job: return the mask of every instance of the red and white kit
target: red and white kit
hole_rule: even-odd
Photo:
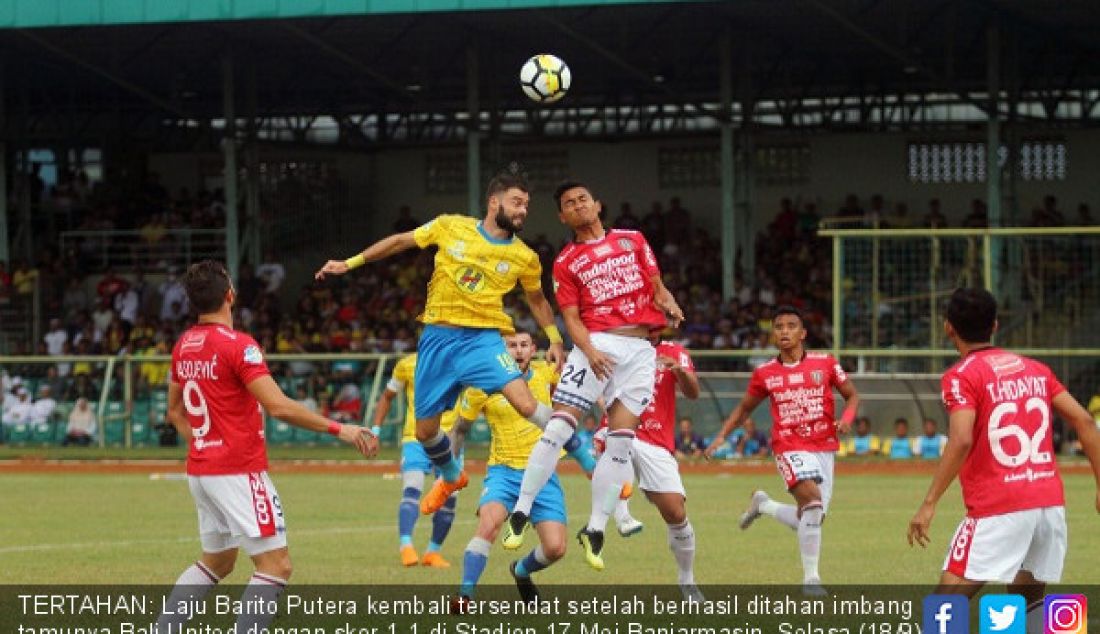
[[[671,370],[658,366],[654,385],[653,400],[641,415],[632,449],[633,464],[642,490],[653,492],[674,492],[686,496],[675,455],[676,413],[676,401],[677,379]],[[672,358],[687,372],[695,374],[693,362],[687,350],[680,345],[670,342],[661,342],[656,347],[656,355]],[[601,424],[601,432],[606,433],[607,418],[606,414]]]
[[[252,380],[270,374],[258,343],[248,335],[217,324],[198,324],[183,334],[173,349],[169,380],[181,387],[183,404],[192,434],[187,463],[190,486],[199,514],[199,528],[204,552],[217,552],[242,545],[252,555],[286,546],[284,518],[277,492],[266,472],[268,464],[264,440],[262,408],[246,387]]]
[[[1039,581],[1054,582],[1060,579],[1066,546],[1063,485],[1053,456],[1051,400],[1066,390],[1046,365],[998,348],[986,348],[971,353],[944,374],[941,385],[944,404],[949,414],[966,409],[975,411],[972,448],[959,474],[967,515],[956,531],[944,565],[945,570],[974,581],[1011,581],[1019,569],[1029,570]]]
[[[629,326],[644,326],[654,329],[666,326],[666,317],[653,305],[654,291],[651,278],[661,275],[654,254],[641,232],[612,229],[602,239],[567,245],[555,261],[553,272],[557,300],[561,309],[577,306],[582,321],[590,333],[593,346],[612,360],[614,368],[610,379],[599,380],[592,371],[586,356],[576,347],[570,352],[554,395],[554,401],[587,411],[601,395],[609,406],[615,400],[621,400],[632,413],[640,416],[652,398],[655,357],[653,346],[646,339],[611,334],[607,331]]]
[[[833,390],[849,381],[845,371],[830,354],[807,351],[798,363],[787,365],[774,358],[753,370],[747,393],[760,399],[769,398],[772,421],[772,444],[779,471],[789,489],[801,481],[814,480],[821,490],[823,507],[827,510],[832,491],[835,454],[839,447],[835,422],[835,402]]]

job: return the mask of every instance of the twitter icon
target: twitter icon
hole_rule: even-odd
[[[980,611],[979,623],[981,634],[1027,634],[1026,627],[1026,604],[1024,599],[1021,595],[1013,594],[988,594],[981,597],[979,605]]]

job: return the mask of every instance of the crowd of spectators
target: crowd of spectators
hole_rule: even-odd
[[[776,305],[791,304],[802,310],[810,348],[831,345],[831,244],[815,235],[821,219],[816,203],[781,199],[777,213],[755,238],[753,271],[741,266],[745,254],[737,253],[733,298],[722,300],[721,248],[716,233],[674,197],[666,204],[655,201],[644,215],[636,214],[630,202],[620,203],[617,214],[606,213],[606,222],[613,227],[642,230],[657,253],[666,282],[687,316],[679,331],[666,333],[693,350],[751,350],[755,354],[735,360],[698,358],[699,370],[748,370],[775,356],[770,341],[770,318]],[[292,297],[285,268],[269,252],[260,267],[241,266],[237,282],[236,326],[253,334],[268,353],[323,353],[327,352],[402,353],[416,349],[417,316],[423,308],[433,253],[413,250],[331,282],[305,285]],[[38,277],[49,325],[41,341],[23,344],[14,354],[71,355],[166,354],[191,317],[177,267],[166,263],[164,279],[150,284],[140,269],[125,277],[110,268],[92,279],[82,276],[86,254],[77,249],[60,255],[45,253],[37,268],[17,261],[10,271],[0,267],[0,293],[22,293]],[[51,204],[63,199],[82,227],[117,228],[125,217],[130,228],[140,228],[152,245],[168,239],[171,227],[213,227],[225,219],[218,193],[200,192],[192,197],[185,189],[172,199],[153,174],[133,208],[123,209],[95,190],[77,184],[49,193]],[[270,364],[286,390],[320,412],[350,420],[362,415],[364,382],[376,368],[372,362],[350,360],[330,363],[300,361]],[[103,369],[85,361],[6,368],[11,376],[49,380],[53,396],[67,402],[98,397]],[[935,199],[920,219],[911,219],[903,202],[887,214],[882,196],[875,195],[865,210],[854,195],[831,215],[883,226],[947,226],[947,220]],[[139,397],[164,384],[168,364],[149,362],[135,365],[134,386]],[[732,439],[731,455],[756,455],[767,450],[767,440],[751,428]],[[506,297],[504,305],[518,327],[538,333],[538,326],[518,292]],[[554,256],[562,248],[543,235],[525,236],[542,261],[547,289]],[[1057,225],[1063,221],[1054,197],[1047,197],[1034,222]],[[407,206],[402,208],[391,229],[406,232],[421,223]],[[980,226],[984,209],[977,200],[963,226]],[[1087,206],[1082,204],[1076,221],[1092,223]],[[122,380],[114,380],[112,398],[121,398]],[[17,403],[18,395],[5,390],[5,403]],[[160,209],[155,213],[130,213],[137,209]]]

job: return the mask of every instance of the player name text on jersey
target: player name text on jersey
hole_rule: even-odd
[[[986,384],[986,388],[993,403],[998,403],[1004,401],[1013,401],[1021,398],[1036,397],[1046,397],[1048,394],[1046,377],[1030,376],[1002,380]]]
[[[218,361],[216,353],[210,361],[198,360],[181,359],[176,362],[176,376],[185,380],[199,379],[218,380],[217,371],[217,365]]]

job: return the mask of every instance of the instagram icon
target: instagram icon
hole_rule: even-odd
[[[1085,595],[1073,594],[1060,594],[1056,595],[1047,595],[1044,600],[1045,634],[1087,634],[1087,600]]]

